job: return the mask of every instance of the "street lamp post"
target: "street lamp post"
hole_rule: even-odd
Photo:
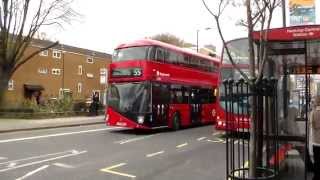
[[[196,32],[197,32],[196,35],[196,49],[198,53],[199,51],[199,33],[200,29],[197,29]],[[204,30],[208,30],[213,29],[211,27],[208,27],[204,28]]]
[[[281,0],[282,10],[282,15],[283,27],[286,27],[286,4],[285,0]]]

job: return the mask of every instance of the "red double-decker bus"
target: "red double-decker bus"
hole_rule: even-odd
[[[222,64],[220,71],[221,75],[220,86],[219,90],[220,94],[219,99],[219,106],[217,106],[217,122],[214,127],[218,130],[227,130],[231,131],[242,130],[248,131],[250,127],[250,123],[248,107],[249,107],[248,102],[249,104],[248,99],[238,99],[234,100],[234,104],[228,106],[233,108],[232,112],[228,112],[226,109],[226,102],[228,102],[225,95],[225,88],[222,81],[224,80],[231,79],[236,80],[240,78],[241,76],[239,72],[234,68],[232,64]],[[249,64],[237,64],[237,65],[244,73],[248,73],[249,68]],[[228,115],[229,119],[227,122],[226,120]]]
[[[144,39],[120,45],[115,49],[109,73],[108,104],[106,111],[106,124],[110,126],[118,126],[139,129],[154,129],[164,127],[168,127],[176,130],[183,126],[188,126],[196,124],[213,123],[216,119],[217,93],[219,74],[220,61],[218,59],[203,55],[168,44],[153,40]]]
[[[214,127],[219,130],[228,130],[230,131],[243,130],[247,131],[250,127],[249,110],[248,112],[249,103],[247,98],[242,98],[234,99],[231,101],[226,98],[228,98],[225,94],[225,88],[223,84],[223,80],[232,79],[236,81],[242,77],[239,71],[233,66],[224,47],[221,57],[222,59],[222,64],[220,70],[219,95],[219,106],[217,106],[217,121]],[[236,66],[249,76],[249,65],[248,42],[247,38],[239,38],[227,42],[228,49]],[[228,103],[233,102],[232,105]],[[226,107],[230,107],[227,110]],[[231,107],[233,108],[231,111]]]

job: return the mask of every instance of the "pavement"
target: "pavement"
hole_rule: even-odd
[[[35,130],[40,129],[56,128],[61,127],[67,127],[84,125],[103,124],[104,122],[104,117],[103,115],[101,116],[93,116],[71,117],[62,118],[42,119],[0,119],[0,133],[19,131]]]

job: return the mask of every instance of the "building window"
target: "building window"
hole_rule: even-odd
[[[94,75],[91,73],[87,73],[86,76],[87,74],[87,78],[94,78]]]
[[[87,57],[87,63],[91,63],[91,65],[94,61],[93,62],[93,57]]]
[[[59,98],[63,98],[63,89],[61,87],[59,90]]]
[[[9,80],[8,83],[8,90],[10,91],[14,90],[14,81],[13,80]]]
[[[55,75],[60,75],[61,73],[61,69],[52,69],[52,74]]]
[[[71,94],[71,90],[69,89],[64,89],[60,88],[59,91],[59,97],[60,99],[66,97],[72,97],[70,96]]]
[[[78,75],[82,75],[83,73],[83,69],[82,65],[79,65],[78,68]]]
[[[107,82],[108,72],[106,68],[101,68],[100,71],[100,84],[106,84]]]
[[[38,54],[41,56],[48,56],[48,50],[43,50],[45,51],[42,51]]]
[[[48,74],[48,69],[46,68],[39,68],[38,71],[39,74]]]
[[[57,50],[53,50],[52,54],[53,58],[61,59],[62,53],[61,51]]]
[[[77,86],[77,92],[80,93],[82,92],[82,83],[78,83]]]

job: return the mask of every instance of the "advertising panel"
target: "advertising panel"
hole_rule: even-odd
[[[290,24],[291,26],[302,25],[306,25],[315,24],[316,20],[315,13],[315,0],[289,0],[289,4],[290,20]]]

